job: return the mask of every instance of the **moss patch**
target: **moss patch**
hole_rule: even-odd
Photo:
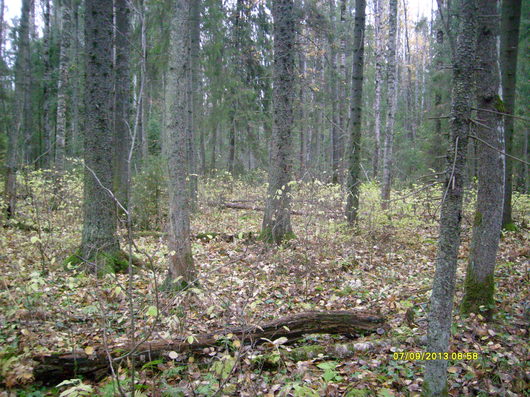
[[[494,280],[493,275],[488,276],[485,281],[478,281],[475,273],[471,264],[468,264],[465,283],[465,292],[460,309],[463,314],[474,313],[480,313],[484,315],[488,318],[491,316],[494,306]]]
[[[296,235],[292,232],[287,232],[283,234],[277,233],[273,233],[272,228],[266,227],[268,228],[263,228],[260,234],[259,239],[267,243],[280,245],[289,241],[296,238]]]
[[[128,271],[129,263],[129,256],[125,251],[121,250],[115,253],[100,252],[91,258],[85,260],[81,254],[81,249],[78,249],[71,255],[66,258],[63,263],[65,267],[74,267],[82,266],[90,272],[94,272],[94,264],[97,264],[98,275],[102,275],[110,273],[124,273]],[[133,266],[141,266],[143,262],[133,255],[132,260]]]
[[[503,225],[503,229],[506,231],[515,232],[518,230],[517,226],[512,222]]]

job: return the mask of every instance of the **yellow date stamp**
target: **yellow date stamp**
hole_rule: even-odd
[[[479,354],[476,352],[419,352],[405,351],[400,352],[393,352],[393,360],[416,361],[443,360],[476,360],[479,358]]]

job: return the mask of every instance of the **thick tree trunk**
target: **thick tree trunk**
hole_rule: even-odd
[[[190,116],[189,152],[190,160],[190,184],[191,208],[195,209],[197,205],[198,184],[197,167],[197,157],[195,147],[195,137],[198,131],[198,123],[201,112],[200,105],[201,104],[199,91],[200,87],[199,73],[200,63],[199,57],[200,45],[200,14],[201,0],[195,0],[190,2],[190,75],[190,95],[189,103],[191,111]]]
[[[382,17],[383,8],[381,4],[381,0],[374,0],[375,35],[375,60],[376,64],[375,77],[374,117],[374,151],[372,161],[373,177],[377,179],[379,174],[380,151],[381,145],[381,123],[382,119],[381,98],[381,94],[384,77],[383,75],[384,61],[382,39],[383,34]]]
[[[81,153],[82,146],[81,137],[82,139],[80,120],[80,109],[81,107],[79,102],[81,99],[81,78],[83,69],[80,65],[82,64],[80,42],[79,11],[81,6],[79,0],[72,0],[72,26],[71,41],[73,46],[71,64],[72,69],[71,82],[72,91],[71,110],[70,140],[68,144],[68,153],[72,156],[77,156]]]
[[[132,107],[131,102],[131,94],[130,67],[129,63],[130,53],[130,11],[128,0],[115,0],[115,12],[116,28],[114,33],[115,41],[115,72],[114,76],[115,92],[114,103],[115,107],[114,120],[114,147],[115,151],[114,162],[114,186],[117,197],[123,205],[126,205],[127,198],[128,164],[129,152],[131,148],[132,137],[131,116]]]
[[[90,260],[87,264],[88,269],[96,274],[114,270],[108,267],[108,259],[116,254],[120,247],[116,234],[116,206],[107,189],[112,189],[113,154],[112,115],[113,102],[112,89],[112,67],[113,7],[112,0],[86,0],[86,15],[92,16],[85,21],[86,55],[86,120],[84,139],[85,174],[84,179],[84,218],[82,238],[81,255],[83,259]]]
[[[219,335],[231,334],[243,343],[250,344],[258,344],[284,337],[289,342],[293,342],[308,334],[334,334],[353,335],[357,333],[372,332],[385,326],[385,319],[367,312],[353,311],[332,311],[328,312],[309,312],[296,314],[266,323],[260,326],[254,325],[243,327],[222,329],[212,333],[195,335],[194,342],[188,343],[185,339],[169,341],[165,340],[146,342],[136,349],[137,365],[163,357],[169,352],[204,354],[217,345],[219,340]],[[91,356],[86,355],[82,350],[69,353],[42,355],[34,357],[37,364],[34,371],[37,380],[51,383],[81,375],[91,378],[98,378],[105,375],[109,369],[108,358],[106,350],[102,346],[95,349],[95,353]],[[132,346],[112,346],[110,353],[112,357],[120,356],[119,351],[130,350]]]
[[[294,79],[294,54],[295,46],[293,5],[293,0],[273,0],[272,13],[274,21],[274,60],[273,77],[274,81],[273,94],[273,134],[271,148],[271,161],[269,171],[269,183],[266,207],[263,220],[262,229],[263,238],[267,241],[279,244],[283,241],[292,237],[292,231],[290,217],[290,203],[291,199],[289,182],[291,181],[292,169],[292,139],[293,113]]]
[[[430,305],[427,352],[448,353],[451,328],[457,259],[460,242],[461,221],[467,148],[471,122],[472,97],[474,85],[474,73],[476,69],[475,56],[476,41],[475,28],[477,11],[475,0],[463,0],[461,7],[462,29],[458,37],[458,46],[454,58],[453,89],[451,127],[451,145],[449,150],[440,221],[440,230],[434,279]],[[426,396],[438,396],[447,395],[447,361],[443,360],[426,361],[426,369],[422,393]]]
[[[504,154],[504,142],[503,119],[501,115],[495,113],[500,101],[499,93],[500,81],[497,46],[499,31],[499,19],[494,17],[481,18],[478,27],[477,54],[479,66],[476,76],[477,102],[479,109],[477,116],[481,124],[476,129],[478,138],[492,147],[480,141],[476,141],[478,156],[478,187],[473,234],[470,247],[470,254],[465,283],[465,293],[462,305],[462,312],[479,312],[479,307],[484,306],[486,312],[491,314],[494,304],[494,272],[502,222],[502,212],[504,196]],[[478,6],[482,13],[493,16],[497,14],[497,0],[478,0]]]
[[[384,145],[383,156],[383,176],[381,192],[382,206],[383,209],[388,208],[388,202],[390,198],[393,148],[394,128],[395,115],[397,102],[397,83],[396,62],[397,28],[397,0],[389,0],[389,37],[388,42],[387,65],[387,114]]]
[[[171,18],[171,28],[169,62],[169,67],[165,97],[166,110],[165,139],[165,153],[168,161],[169,189],[169,219],[170,229],[169,248],[172,252],[166,284],[169,288],[171,282],[177,282],[178,286],[193,282],[195,278],[195,269],[193,261],[190,240],[190,217],[189,186],[187,181],[189,173],[187,150],[188,139],[187,132],[188,122],[187,118],[188,102],[190,98],[187,94],[188,79],[190,78],[189,42],[190,24],[189,16],[190,6],[190,0],[177,0]]]
[[[349,149],[349,164],[347,193],[346,216],[348,223],[352,225],[357,222],[359,205],[360,176],[361,146],[362,111],[363,105],[363,81],[365,22],[366,0],[356,0],[355,13],[354,42],[352,77],[351,120],[351,133]]]
[[[515,103],[515,93],[517,70],[518,47],[519,37],[519,29],[521,13],[521,0],[502,0],[502,11],[500,56],[502,76],[502,95],[504,106],[499,108],[510,115],[514,115]],[[505,175],[504,204],[502,218],[502,223],[503,227],[509,226],[512,222],[512,211],[513,161],[509,156],[505,156]],[[504,130],[506,153],[513,155],[513,145],[514,119],[510,116],[504,116]]]
[[[69,76],[69,58],[71,39],[71,0],[64,0],[61,5],[61,19],[62,23],[61,32],[60,57],[59,66],[59,76],[57,90],[57,120],[56,131],[55,154],[55,167],[60,174],[64,171],[65,161],[66,133],[66,114],[67,92]]]

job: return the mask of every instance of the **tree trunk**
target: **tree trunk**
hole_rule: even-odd
[[[190,98],[187,94],[188,80],[190,76],[189,42],[190,26],[189,14],[190,8],[190,0],[177,0],[171,18],[171,25],[169,64],[165,97],[166,112],[165,137],[165,153],[168,161],[169,189],[169,222],[170,226],[169,243],[169,248],[171,252],[168,275],[166,281],[166,286],[170,287],[172,282],[176,282],[178,287],[193,282],[195,278],[195,269],[193,261],[190,240],[190,211],[188,178],[189,172],[187,150],[188,139],[187,132],[188,122],[187,118],[188,102]]]
[[[124,206],[126,206],[127,197],[128,165],[129,152],[131,149],[132,135],[131,118],[131,94],[130,69],[129,61],[130,55],[130,11],[128,0],[115,0],[115,12],[116,28],[114,33],[115,41],[115,92],[114,103],[115,107],[114,122],[114,146],[115,150],[114,165],[114,185],[117,197]]]
[[[397,20],[397,0],[389,0],[389,35],[387,61],[387,114],[383,155],[383,177],[381,195],[383,209],[388,208],[388,202],[390,198],[393,146],[395,116],[397,101],[397,86],[396,63]]]
[[[385,326],[385,319],[367,312],[355,311],[330,311],[328,312],[308,312],[296,314],[271,321],[265,324],[223,329],[211,333],[195,335],[192,343],[179,339],[171,341],[163,340],[146,342],[136,348],[136,355],[139,359],[134,361],[140,365],[164,357],[169,352],[204,354],[219,343],[219,336],[231,334],[243,343],[250,344],[260,344],[269,340],[273,341],[283,337],[287,339],[286,343],[295,341],[308,334],[334,334],[353,335],[357,333],[373,332]],[[70,353],[64,353],[41,355],[35,356],[34,360],[38,363],[35,368],[35,376],[37,380],[56,383],[63,379],[68,379],[81,375],[91,378],[98,378],[105,375],[109,369],[108,357],[104,345],[95,348],[95,355],[89,356],[81,350]],[[120,356],[124,350],[129,350],[132,346],[114,346],[109,350],[112,357]]]
[[[15,121],[14,126],[9,129],[8,138],[5,187],[6,205],[6,215],[8,219],[15,216],[17,196],[16,175],[18,163],[19,138],[23,129],[26,124],[25,120],[26,114],[25,110],[26,90],[28,75],[26,74],[27,68],[26,64],[29,63],[29,17],[30,7],[29,0],[23,0],[20,20],[17,38],[17,55],[15,63]]]
[[[147,47],[147,26],[146,22],[147,14],[145,0],[140,0],[140,29],[141,49],[140,70],[141,90],[139,94],[140,117],[139,122],[140,126],[139,129],[141,137],[141,155],[142,163],[146,162],[149,155],[149,144],[146,114],[147,100]]]
[[[477,137],[492,147],[480,141],[476,141],[478,158],[478,187],[473,234],[470,247],[470,255],[466,276],[464,297],[461,308],[464,313],[474,312],[478,313],[481,305],[489,315],[494,307],[494,271],[501,230],[504,193],[504,156],[500,153],[504,151],[503,117],[495,112],[500,102],[499,94],[500,82],[498,63],[497,43],[499,32],[499,19],[492,17],[480,18],[476,53],[479,63],[479,68],[476,75],[477,99],[479,109],[477,116],[481,124],[476,127]],[[478,0],[478,8],[486,15],[497,15],[497,0]]]
[[[200,104],[199,85],[200,87],[199,72],[200,62],[199,58],[200,44],[200,14],[201,0],[195,0],[190,2],[190,80],[190,97],[189,101],[190,107],[190,127],[189,142],[190,170],[190,184],[191,208],[195,210],[197,203],[198,186],[197,165],[197,157],[195,147],[195,136],[197,135],[199,115],[201,113]]]
[[[384,77],[383,76],[384,58],[382,44],[383,29],[382,22],[382,11],[381,0],[374,0],[375,35],[375,60],[376,64],[375,77],[374,119],[374,152],[372,160],[373,177],[377,179],[379,172],[380,153],[381,141],[381,122],[382,118],[381,109],[381,91]]]
[[[517,66],[519,35],[519,29],[521,13],[521,0],[502,0],[502,7],[501,36],[500,56],[502,76],[502,89],[503,105],[500,109],[510,115],[514,115],[515,103],[515,93],[517,70]],[[509,226],[512,222],[512,197],[513,161],[509,156],[505,156],[505,173],[504,204],[502,218],[502,223],[503,227]],[[504,116],[504,135],[505,139],[506,153],[513,155],[513,145],[514,119],[510,116]]]
[[[274,81],[273,94],[273,134],[271,148],[271,161],[269,171],[269,183],[266,207],[262,227],[262,233],[264,240],[278,244],[292,237],[292,231],[290,217],[290,185],[292,170],[292,139],[293,113],[294,79],[294,49],[295,44],[294,29],[293,0],[273,0],[272,13],[274,21],[274,60],[273,77]]]
[[[72,15],[73,19],[72,24],[71,42],[73,46],[71,65],[72,72],[71,85],[72,89],[71,112],[70,141],[68,145],[68,151],[71,156],[78,156],[81,151],[80,114],[81,86],[81,78],[83,69],[80,65],[82,64],[79,31],[79,11],[81,6],[79,1],[75,0],[72,3]]]
[[[113,7],[112,0],[86,0],[86,14],[91,16],[85,20],[86,58],[86,123],[84,137],[84,157],[85,161],[84,192],[84,217],[81,252],[82,258],[88,260],[87,265],[88,270],[98,274],[112,271],[108,260],[118,252],[119,244],[116,234],[116,205],[106,189],[112,189],[113,154],[112,115],[113,93],[112,84],[112,67]]]
[[[57,90],[57,120],[56,131],[55,154],[55,167],[60,174],[64,171],[65,161],[66,131],[66,113],[67,91],[69,76],[69,55],[71,40],[71,0],[64,0],[61,5],[61,40],[60,49],[59,76]]]
[[[365,22],[366,0],[356,0],[355,17],[352,78],[351,119],[351,133],[349,151],[348,194],[346,208],[346,217],[350,225],[357,223],[359,204],[360,173],[361,149],[361,137],[363,98],[363,80]]]
[[[330,149],[331,153],[332,183],[339,183],[339,167],[340,163],[339,152],[339,131],[337,127],[339,122],[337,102],[338,97],[337,80],[337,53],[335,45],[336,38],[335,13],[335,0],[328,0],[330,19],[330,23],[329,30],[327,34],[329,51],[329,95],[331,102],[331,122],[330,129],[331,145]]]
[[[451,145],[449,150],[440,221],[440,232],[437,252],[436,267],[430,304],[427,352],[448,353],[452,317],[457,259],[460,242],[460,237],[464,182],[468,138],[470,134],[472,98],[474,84],[476,36],[475,27],[477,10],[475,0],[463,0],[461,8],[462,29],[458,37],[457,53],[453,55],[455,60],[453,76],[453,90],[451,124]],[[447,361],[443,360],[426,361],[426,369],[422,393],[426,396],[436,396],[447,395]]]
[[[52,149],[51,142],[52,138],[51,113],[51,101],[52,97],[51,92],[51,51],[50,53],[51,45],[50,14],[50,0],[45,0],[43,7],[44,7],[44,21],[43,44],[43,61],[44,65],[43,78],[43,95],[44,99],[43,108],[44,118],[43,122],[44,126],[43,137],[43,146],[44,152],[42,164],[44,168],[48,168],[52,162]]]

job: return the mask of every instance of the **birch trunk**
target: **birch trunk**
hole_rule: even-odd
[[[264,240],[278,244],[292,237],[292,231],[290,217],[290,206],[291,198],[289,182],[291,181],[292,167],[292,139],[293,113],[294,79],[294,56],[295,36],[294,29],[293,0],[273,0],[272,13],[274,21],[274,60],[273,77],[274,81],[273,94],[273,132],[271,148],[271,159],[269,173],[269,184],[266,207],[262,227],[262,236]]]
[[[359,204],[360,170],[361,135],[363,99],[363,82],[365,22],[366,0],[356,0],[355,13],[354,42],[352,77],[351,120],[351,132],[349,152],[348,192],[346,210],[346,215],[348,222],[353,225],[357,222]]]
[[[474,83],[476,35],[475,37],[475,26],[477,10],[475,0],[463,0],[461,7],[461,17],[462,25],[454,58],[451,127],[451,139],[445,180],[440,222],[440,232],[437,252],[436,267],[430,304],[427,350],[429,352],[444,353],[449,351],[449,341],[451,329],[457,259],[460,242],[461,221],[467,148],[471,122],[472,98]],[[442,360],[427,361],[422,394],[426,396],[444,396],[448,394],[447,379],[447,360]]]
[[[189,97],[187,93],[188,80],[190,76],[189,44],[190,22],[189,18],[190,0],[177,0],[171,16],[171,23],[169,65],[165,95],[165,155],[167,156],[169,181],[169,222],[170,226],[169,241],[169,248],[171,252],[168,274],[166,281],[167,288],[173,282],[177,282],[177,287],[184,286],[194,281],[196,272],[194,266],[190,241],[190,211],[188,177],[189,173],[187,151],[187,128],[188,124],[187,115]]]
[[[470,255],[466,276],[464,297],[461,308],[464,313],[478,312],[482,305],[487,313],[491,314],[494,304],[494,271],[501,230],[504,193],[504,154],[504,136],[502,115],[495,113],[500,101],[499,93],[500,83],[497,46],[499,31],[499,19],[494,17],[479,19],[477,47],[476,51],[479,65],[476,76],[477,102],[479,109],[477,116],[481,124],[476,127],[477,137],[492,147],[480,141],[476,141],[478,158],[478,186],[473,233],[470,248]],[[477,0],[478,6],[482,14],[494,16],[498,13],[497,0]]]
[[[387,114],[383,155],[383,177],[381,195],[383,209],[388,208],[388,202],[390,198],[393,144],[394,132],[394,126],[397,98],[396,52],[397,32],[397,0],[389,0],[389,34],[387,58]]]

